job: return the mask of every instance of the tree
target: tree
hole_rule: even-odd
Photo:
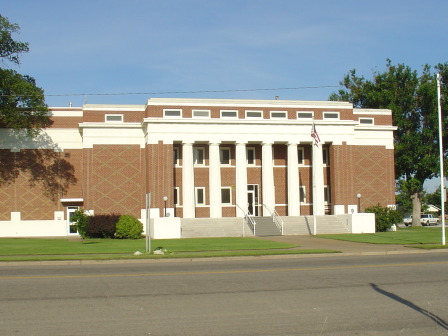
[[[412,202],[413,216],[413,226],[420,226],[420,216],[422,201],[424,181],[438,175],[439,152],[436,74],[432,72],[429,64],[423,67],[421,75],[404,64],[392,65],[390,60],[387,60],[385,72],[374,71],[372,81],[357,75],[354,69],[349,72],[340,84],[344,87],[329,97],[330,100],[351,101],[355,107],[364,108],[390,109],[393,113],[393,124],[398,127],[394,133],[395,155],[395,176],[399,183],[402,190]],[[437,65],[434,69],[441,73],[442,78],[448,79],[448,63]],[[442,109],[446,111],[448,106],[446,98],[442,104]],[[447,130],[448,120],[445,116],[443,129]],[[442,88],[443,93],[448,93],[448,87],[444,84]],[[447,134],[444,130],[444,139]]]
[[[15,130],[11,132],[2,132],[2,137],[9,138],[20,151],[13,151],[6,149],[0,149],[0,186],[9,184],[22,175],[28,179],[30,187],[40,186],[45,196],[56,202],[66,193],[70,185],[76,184],[77,179],[74,174],[74,167],[61,156],[60,150],[47,134],[41,131],[52,123],[49,117],[48,108],[45,102],[44,91],[36,85],[35,79],[27,75],[21,75],[16,71],[5,67],[6,64],[19,65],[21,54],[29,51],[28,43],[14,40],[12,34],[20,32],[20,27],[14,23],[10,23],[8,19],[0,15],[0,128]],[[24,143],[35,142],[39,148],[47,148],[36,150],[26,149]]]
[[[49,126],[51,122],[48,115],[48,107],[45,102],[44,91],[36,85],[35,79],[27,75],[21,75],[17,71],[10,69],[6,69],[2,66],[0,69],[0,126],[10,128],[16,130],[26,130],[27,136],[33,136],[39,133],[42,128]],[[10,23],[8,19],[0,15],[0,57],[2,61],[2,65],[8,62],[18,65],[20,64],[20,54],[29,51],[28,43],[13,40],[12,34],[20,32],[20,27],[14,23]]]

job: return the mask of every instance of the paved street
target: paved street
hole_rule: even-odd
[[[241,260],[204,260],[181,262],[141,262],[97,263],[72,265],[38,264],[0,265],[0,335],[448,335],[448,307],[446,303],[448,274],[448,253],[420,253],[415,254],[301,257],[295,258],[249,258]]]

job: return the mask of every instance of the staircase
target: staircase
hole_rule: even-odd
[[[258,236],[277,236],[281,235],[281,232],[276,225],[273,220],[271,216],[267,216],[265,217],[253,217],[254,220],[256,224],[255,227],[255,235]]]

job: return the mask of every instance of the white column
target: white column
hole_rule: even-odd
[[[193,151],[193,143],[183,143],[182,150],[182,196],[183,214],[183,218],[195,218],[195,201],[194,178]]]
[[[293,143],[288,143],[287,152],[287,179],[288,201],[288,216],[300,216],[300,196],[299,181],[298,158],[298,151],[297,144]]]
[[[236,154],[236,182],[236,204],[238,205],[236,208],[236,217],[244,217],[244,212],[240,209],[243,209],[246,214],[248,209],[247,186],[247,170],[246,147],[246,143],[237,143],[235,152]]]
[[[313,215],[325,215],[324,194],[324,185],[323,162],[323,158],[322,145],[320,144],[317,146],[313,144],[312,147],[312,159],[313,191]]]
[[[209,188],[210,196],[210,218],[222,218],[221,192],[221,175],[220,160],[219,143],[211,143],[209,146]]]
[[[262,195],[263,203],[272,211],[275,207],[275,194],[273,172],[273,162],[272,143],[263,143],[262,146]],[[263,216],[268,216],[271,214],[263,206]]]

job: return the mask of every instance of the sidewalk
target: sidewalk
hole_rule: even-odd
[[[331,239],[321,238],[305,235],[287,235],[284,236],[255,237],[257,238],[299,245],[301,249],[324,249],[340,251],[344,254],[356,255],[357,254],[361,255],[378,254],[395,254],[416,253],[439,252],[448,252],[448,249],[427,250],[409,247],[405,247],[404,245],[384,244],[375,244],[352,242]]]

